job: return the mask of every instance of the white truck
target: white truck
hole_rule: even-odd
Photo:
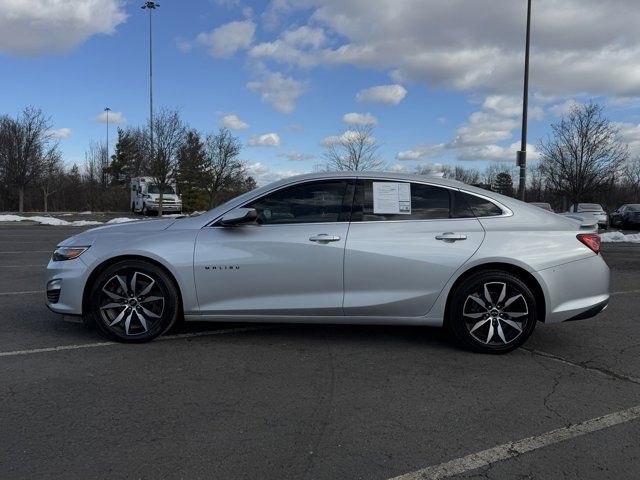
[[[160,194],[160,188],[154,181],[152,177],[145,176],[131,178],[131,211],[145,215],[150,215],[158,212],[159,208]],[[169,184],[164,188],[162,204],[163,208],[163,213],[182,213],[182,202],[181,198],[176,191],[176,185],[174,180],[170,180]]]

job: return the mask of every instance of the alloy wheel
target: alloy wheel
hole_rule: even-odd
[[[145,273],[135,270],[128,272],[118,273],[109,278],[104,284],[100,293],[100,315],[106,327],[121,335],[131,336],[142,335],[160,326],[165,307],[165,296],[159,284],[152,277]]]
[[[511,344],[522,335],[529,315],[529,307],[524,295],[513,285],[502,282],[486,282],[479,285],[475,291],[468,295],[464,303],[462,313],[468,333],[477,341],[484,345],[497,347]]]

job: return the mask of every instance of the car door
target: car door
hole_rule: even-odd
[[[623,205],[620,207],[615,211],[611,213],[610,218],[610,222],[612,226],[621,226],[623,221],[626,208],[626,205]]]
[[[459,192],[441,187],[411,182],[390,182],[364,179],[357,182],[350,229],[345,251],[345,291],[344,310],[346,315],[415,317],[426,315],[446,283],[460,266],[476,252],[484,237],[484,231],[480,223],[462,199],[456,203]],[[381,198],[379,193],[385,189],[392,193],[397,189],[400,197],[398,213],[390,213],[389,198]],[[407,207],[407,193],[411,199]],[[374,188],[379,194],[374,199]]]
[[[206,315],[330,315],[342,315],[343,287],[343,259],[345,242],[349,225],[348,220],[355,182],[343,179],[301,183],[275,191],[241,206],[257,209],[259,223],[232,227],[212,226],[203,228],[197,237],[194,258],[194,271],[201,314]]]

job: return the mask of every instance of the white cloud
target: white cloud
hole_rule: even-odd
[[[231,129],[229,130],[245,130],[249,128],[249,124],[239,119],[239,117],[235,114],[229,114],[224,116],[217,122],[220,127]]]
[[[359,113],[351,112],[353,113],[348,113],[343,116],[343,122],[347,124],[354,125],[377,125],[377,118],[373,115],[369,113]]]
[[[302,153],[295,151],[286,152],[277,154],[278,157],[286,158],[291,161],[306,161],[314,159],[316,155],[306,153]]]
[[[53,130],[52,130],[48,132],[52,137],[57,138],[66,138],[70,137],[73,133],[71,129],[67,128],[61,128]]]
[[[0,52],[20,56],[38,56],[47,54],[68,52],[95,34],[113,34],[117,26],[126,20],[123,2],[116,0],[52,0],[36,2],[24,0],[0,0]]]
[[[318,64],[318,55],[322,55],[319,49],[326,43],[326,36],[323,28],[304,26],[283,32],[278,39],[270,42],[264,42],[257,45],[251,49],[250,54],[253,58],[270,59],[282,63],[296,65],[302,67],[309,67]]]
[[[270,133],[266,134],[260,135],[255,135],[251,136],[248,142],[248,146],[261,147],[277,147],[281,146],[281,141],[279,135],[276,133]]]
[[[636,157],[640,155],[640,124],[619,122],[614,122],[614,127],[618,128],[621,138],[624,143],[628,144],[630,153],[632,157]]]
[[[358,138],[360,134],[356,131],[352,130],[347,130],[338,136],[330,136],[326,137],[321,141],[320,145],[323,147],[329,147],[336,144],[344,142],[348,142],[351,140]],[[375,143],[376,140],[375,137],[369,136],[366,139],[366,143]]]
[[[267,10],[281,14],[297,9],[300,16],[307,15],[309,24],[324,29],[326,34],[333,42],[317,51],[300,50],[307,55],[306,62],[319,65],[349,65],[389,72],[396,83],[408,81],[423,83],[431,88],[443,88],[486,94],[518,94],[522,90],[523,37],[526,3],[507,0],[374,0],[275,0]],[[637,0],[541,0],[536,3],[532,28],[531,86],[534,90],[559,97],[580,93],[631,97],[640,95],[640,71],[636,66],[640,51],[640,11],[637,7]],[[294,64],[299,57],[292,53],[289,57]]]
[[[548,109],[554,116],[561,117],[569,113],[574,106],[579,105],[574,99],[568,99],[565,101],[560,103],[553,106]]]
[[[209,52],[211,56],[221,58],[227,58],[233,56],[239,49],[246,49],[250,47],[255,33],[256,25],[253,21],[248,19],[243,21],[234,21],[218,27],[209,33],[200,33],[197,37],[198,42],[209,47]]]
[[[265,71],[262,75],[260,80],[247,83],[247,88],[252,91],[260,92],[262,101],[273,105],[276,110],[282,113],[292,113],[295,108],[295,102],[299,96],[303,94],[307,87],[307,83],[296,80],[291,77],[285,77],[282,73]]]
[[[108,113],[108,120],[110,124],[122,124],[127,122],[127,121],[122,112],[110,111]],[[102,123],[107,123],[107,112],[103,111],[102,113],[95,117],[95,121]]]
[[[192,42],[189,41],[179,37],[175,39],[176,43],[176,45],[179,51],[184,54],[188,53],[192,50],[193,46]]]
[[[362,90],[355,96],[358,102],[366,102],[381,103],[389,105],[397,105],[405,98],[407,91],[403,86],[396,84],[391,85],[384,85],[372,87]]]
[[[270,167],[260,162],[249,164],[246,167],[247,173],[255,179],[257,184],[260,186],[268,184],[278,180],[300,174],[301,172],[290,170],[276,171],[272,171]]]

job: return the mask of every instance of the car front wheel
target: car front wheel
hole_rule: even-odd
[[[161,268],[153,264],[138,260],[125,260],[117,263],[107,268],[99,274],[93,283],[89,299],[92,320],[106,336],[121,342],[147,342],[166,332],[175,322],[180,311],[178,290],[169,275]]]
[[[476,272],[461,283],[453,293],[449,307],[448,325],[458,340],[466,347],[477,352],[497,354],[511,351],[522,345],[533,332],[536,322],[536,305],[535,298],[528,286],[518,277],[510,273],[498,270]]]

